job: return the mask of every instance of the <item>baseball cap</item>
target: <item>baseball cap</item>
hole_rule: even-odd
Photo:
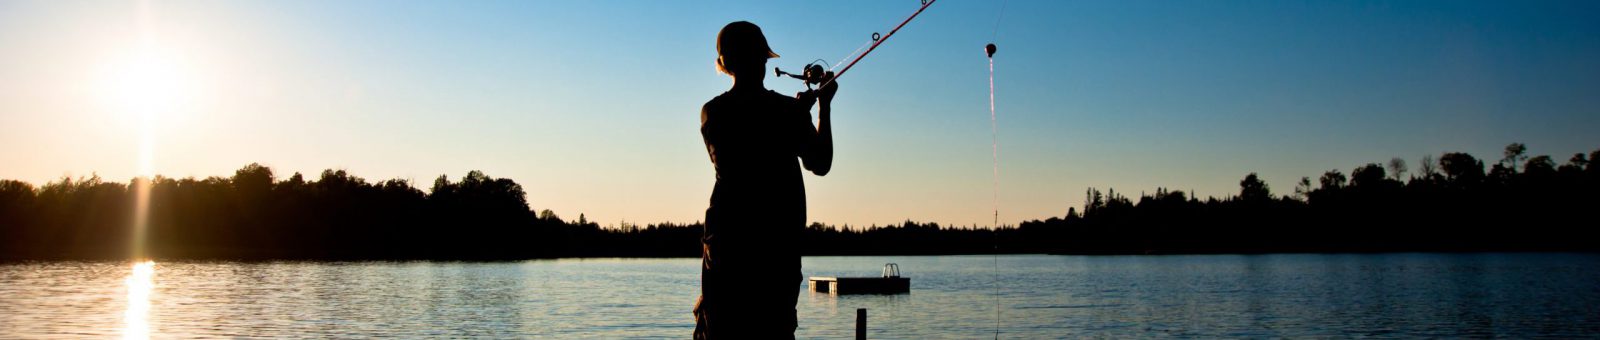
[[[745,56],[764,55],[768,58],[779,58],[778,54],[772,51],[759,27],[747,21],[737,21],[726,25],[719,33],[717,39],[717,51],[719,56]]]

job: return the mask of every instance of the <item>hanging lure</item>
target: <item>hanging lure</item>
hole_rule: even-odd
[[[995,340],[999,340],[1001,316],[1000,309],[999,263],[998,258],[999,202],[998,198],[999,184],[998,134],[995,105],[994,64],[993,57],[998,47],[993,43],[989,43],[984,47],[988,59],[989,75],[989,107],[991,115],[991,126],[993,170],[993,225],[991,232],[995,238],[994,261],[994,275],[996,304],[995,309],[996,313]]]
[[[994,239],[994,268],[993,277],[995,288],[995,320],[994,339],[999,340],[1001,331],[1001,323],[1003,319],[1001,313],[1001,288],[1000,284],[998,236],[999,226],[999,200],[998,196],[999,182],[998,133],[995,104],[994,67],[994,55],[997,50],[996,44],[992,42],[985,46],[985,52],[988,60],[989,90],[989,105],[991,116],[991,126],[993,169],[993,226],[990,231]],[[1003,1],[993,29],[991,41],[997,40],[1000,21],[1004,13],[1006,2]]]
[[[921,0],[921,6],[913,14],[891,30],[886,34],[881,35],[875,32],[871,36],[872,43],[866,50],[849,62],[831,77],[827,77],[825,68],[820,64],[814,62],[805,66],[800,74],[789,73],[775,67],[773,72],[778,76],[786,76],[803,80],[808,88],[817,84],[825,86],[842,76],[861,60],[921,13],[937,0]]]

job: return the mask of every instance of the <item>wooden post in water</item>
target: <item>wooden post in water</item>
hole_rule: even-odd
[[[860,340],[864,340],[868,338],[866,336],[867,332],[867,309],[863,308],[857,308],[855,339]]]

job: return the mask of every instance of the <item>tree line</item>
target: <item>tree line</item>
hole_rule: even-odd
[[[583,216],[566,221],[550,210],[534,211],[519,183],[473,171],[454,181],[441,174],[425,192],[406,180],[369,181],[340,170],[325,170],[313,180],[296,173],[280,180],[269,167],[250,163],[229,177],[189,178],[136,178],[125,184],[94,177],[60,179],[38,187],[22,181],[0,180],[0,260],[121,259],[134,254],[134,210],[141,192],[148,192],[147,226],[142,238],[144,256],[163,259],[454,260],[505,260],[560,257],[698,257],[701,223],[665,223],[603,227]],[[1593,209],[1600,201],[1600,167],[1591,163],[1600,153],[1578,154],[1559,166],[1548,156],[1528,156],[1524,144],[1512,144],[1490,169],[1472,155],[1454,152],[1422,159],[1414,171],[1401,159],[1358,166],[1347,175],[1338,169],[1300,180],[1291,195],[1277,195],[1254,173],[1242,179],[1238,196],[1202,199],[1162,188],[1135,201],[1112,190],[1087,189],[1082,211],[1071,207],[1064,216],[992,229],[907,221],[896,225],[849,228],[813,223],[803,232],[802,249],[810,255],[864,255],[1030,253],[1126,254],[1395,251],[1455,251],[1600,250],[1581,236],[1595,228]]]
[[[503,259],[558,256],[560,243],[540,242],[560,238],[562,222],[542,219],[530,212],[522,187],[509,179],[493,178],[475,170],[455,182],[441,175],[426,193],[402,179],[370,182],[341,170],[326,170],[311,181],[298,173],[279,181],[270,168],[252,163],[236,171],[232,177],[188,178],[135,178],[127,184],[104,181],[97,176],[75,179],[66,177],[37,188],[20,181],[0,181],[0,247],[0,256],[10,259],[100,259],[129,257],[134,250],[134,209],[141,188],[148,188],[148,222],[143,238],[145,256],[157,258],[204,259]]]
[[[1238,196],[1202,200],[1178,191],[1159,189],[1152,195],[1141,195],[1136,202],[1119,194],[1088,189],[1082,213],[1071,208],[1064,217],[1022,222],[1018,231],[1025,240],[1044,240],[1017,245],[1046,252],[1083,254],[1317,252],[1462,251],[1600,251],[1600,246],[1584,237],[1597,230],[1595,208],[1600,206],[1600,167],[1592,163],[1600,152],[1574,154],[1565,164],[1557,165],[1552,156],[1528,156],[1526,145],[1516,142],[1505,147],[1503,157],[1486,171],[1484,161],[1465,153],[1453,152],[1423,157],[1413,171],[1402,158],[1354,167],[1348,175],[1338,169],[1328,170],[1316,179],[1301,177],[1290,195],[1277,195],[1253,172],[1241,180]]]

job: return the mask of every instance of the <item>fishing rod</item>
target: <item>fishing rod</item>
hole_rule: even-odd
[[[783,71],[779,68],[774,68],[775,75],[780,77],[785,76],[803,80],[809,89],[813,84],[820,84],[819,88],[825,87],[849,71],[854,65],[879,46],[930,6],[938,0],[921,0],[921,6],[909,17],[884,35],[874,32],[871,37],[872,43],[866,50],[849,62],[839,71],[829,77],[821,64],[815,61],[805,66],[800,74],[796,74]]]

